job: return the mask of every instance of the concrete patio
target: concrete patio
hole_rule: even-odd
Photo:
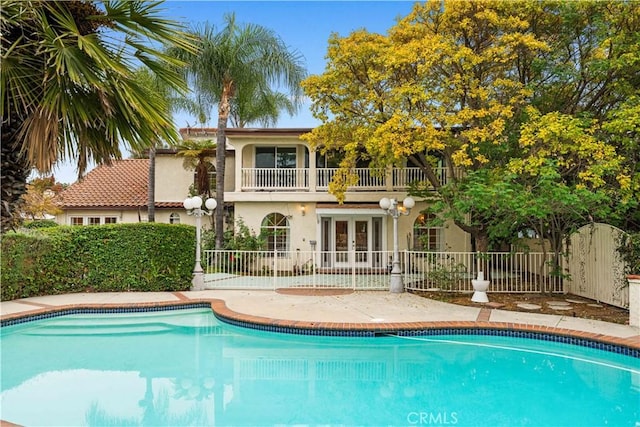
[[[640,329],[636,327],[568,316],[508,311],[481,306],[473,307],[450,304],[425,298],[409,293],[394,294],[383,291],[364,291],[350,292],[326,290],[322,292],[311,289],[303,289],[293,292],[234,290],[212,290],[185,292],[82,293],[36,297],[4,302],[0,303],[0,313],[2,320],[66,308],[94,306],[104,307],[182,303],[205,301],[218,301],[214,309],[224,311],[224,317],[243,319],[250,322],[289,324],[304,324],[317,328],[339,324],[349,329],[352,324],[360,329],[369,326],[379,328],[389,325],[407,328],[427,328],[433,325],[444,324],[448,327],[491,327],[542,330],[554,333],[584,337],[640,348]]]

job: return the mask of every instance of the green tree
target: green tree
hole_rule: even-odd
[[[135,150],[143,149],[158,136],[169,141],[177,141],[178,137],[163,104],[136,81],[133,63],[142,63],[171,87],[181,91],[187,90],[184,81],[172,68],[182,63],[161,51],[163,45],[173,46],[177,49],[194,52],[195,48],[179,25],[160,16],[160,2],[107,0],[94,2],[77,0],[58,2],[39,0],[3,0],[1,12],[2,67],[0,81],[2,120],[2,228],[10,226],[17,201],[24,190],[24,184],[31,167],[47,173],[57,161],[72,159],[77,162],[79,176],[83,174],[89,162],[103,163],[122,156],[118,145],[125,143]]]
[[[640,232],[640,94],[628,98],[622,105],[608,113],[607,118],[602,124],[601,128],[608,143],[615,147],[622,159],[622,173],[617,181],[622,189],[613,198],[615,216],[611,222],[630,232]]]
[[[168,86],[154,75],[148,68],[140,67],[136,72],[136,80],[145,86],[150,96],[160,98],[157,102],[166,104],[167,114],[171,114],[170,91]],[[147,214],[148,222],[155,223],[155,198],[156,152],[159,142],[155,139],[149,143],[148,152],[149,165],[148,174],[147,209]]]
[[[30,218],[32,220],[45,219],[47,215],[56,215],[62,212],[55,200],[55,196],[63,190],[63,185],[56,182],[54,176],[49,177],[37,178],[30,181],[26,186],[27,190],[22,196],[22,202],[20,206],[20,211],[24,217]]]
[[[549,45],[549,49],[539,56],[529,56],[528,60],[522,62],[519,70],[523,80],[533,89],[532,103],[543,114],[555,111],[570,115],[587,115],[601,120],[630,96],[638,91],[640,84],[640,74],[638,70],[638,53],[640,49],[640,4],[636,1],[602,1],[587,0],[578,2],[527,2],[525,7],[519,9],[520,15],[530,23],[528,31]]]
[[[186,140],[177,146],[177,156],[184,157],[183,166],[186,170],[195,170],[195,181],[194,190],[196,194],[204,197],[205,199],[211,197],[211,185],[209,175],[211,164],[210,160],[215,154],[216,143],[210,140],[203,141],[193,140]],[[216,183],[219,176],[216,172]]]
[[[415,183],[411,192],[434,202],[431,208],[444,219],[449,218],[474,237],[477,250],[483,251],[540,216],[540,211],[528,219],[513,211],[511,201],[503,194],[516,194],[544,177],[544,191],[529,194],[533,198],[568,196],[567,201],[576,201],[575,194],[590,197],[609,206],[574,215],[561,204],[545,218],[562,217],[565,222],[551,232],[549,227],[540,227],[548,235],[572,229],[578,223],[603,214],[611,218],[612,204],[620,205],[619,217],[632,210],[637,179],[637,103],[627,102],[637,96],[640,76],[640,3],[634,2],[442,1],[419,4],[384,35],[357,31],[344,38],[333,35],[329,41],[328,64],[322,75],[309,77],[302,86],[313,102],[313,114],[324,123],[304,137],[323,150],[342,150],[344,159],[329,188],[341,201],[347,186],[356,178],[351,172],[358,160],[368,160],[374,169],[383,170],[390,165],[421,167],[426,181]],[[442,164],[448,169],[445,175],[437,172]],[[513,174],[519,175],[518,179],[505,179]]]
[[[236,23],[234,14],[225,16],[225,25],[218,33],[214,27],[208,25],[192,30],[199,42],[200,52],[196,55],[180,55],[188,64],[184,71],[199,104],[212,108],[217,105],[216,175],[216,196],[219,206],[215,214],[216,247],[221,248],[223,244],[224,210],[224,182],[226,127],[236,105],[240,120],[245,111],[244,101],[251,102],[258,96],[273,94],[272,86],[284,87],[289,91],[294,106],[298,106],[301,101],[300,83],[306,75],[301,54],[289,48],[273,31],[259,25],[247,24],[240,25]],[[270,109],[266,113],[268,117],[274,111]],[[262,115],[251,114],[256,119]]]
[[[252,123],[260,123],[262,126],[267,127],[276,125],[282,110],[286,111],[290,115],[296,114],[297,106],[292,101],[289,96],[283,93],[269,90],[262,92],[256,87],[245,86],[239,90],[231,108],[230,119],[233,127],[243,128]]]
[[[596,218],[602,218],[610,215],[611,193],[602,187],[573,184],[562,176],[562,168],[554,160],[546,160],[544,166],[537,168],[534,174],[508,175],[517,189],[513,194],[513,198],[504,204],[505,208],[510,207],[519,222],[527,228],[535,231],[537,236],[541,239],[542,252],[547,253],[547,241],[550,246],[552,254],[552,269],[557,274],[561,274],[561,260],[565,251],[569,249],[565,244],[566,238],[584,224],[593,223]]]
[[[548,46],[527,32],[528,23],[516,14],[519,2],[429,1],[415,5],[413,11],[394,26],[386,36],[359,30],[344,38],[333,35],[329,41],[328,62],[324,74],[306,79],[302,86],[313,102],[312,112],[323,123],[304,137],[314,145],[343,151],[342,172],[336,175],[329,189],[341,199],[353,175],[349,173],[359,159],[370,159],[372,169],[383,170],[389,165],[402,166],[404,162],[422,169],[427,182],[414,190],[439,198],[457,225],[474,237],[479,251],[486,251],[489,246],[489,226],[493,216],[481,217],[478,211],[471,220],[467,212],[457,212],[456,198],[469,172],[504,164],[516,144],[511,135],[531,91],[519,79],[516,71],[521,57],[545,51]],[[446,190],[437,169],[440,163],[448,168]]]
[[[156,103],[164,105],[166,109],[165,114],[172,118],[174,112],[181,109],[185,109],[191,111],[197,111],[198,107],[195,103],[182,92],[178,92],[171,88],[165,81],[161,79],[149,69],[145,67],[140,67],[136,72],[136,80],[145,87],[148,92],[149,96],[157,98]],[[156,139],[151,140],[146,155],[149,161],[147,205],[148,217],[148,222],[155,222],[155,174],[156,164],[155,160],[157,148],[168,147],[168,142]],[[142,157],[142,153],[136,153],[137,157]]]

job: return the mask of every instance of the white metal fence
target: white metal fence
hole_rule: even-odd
[[[483,271],[485,278],[491,281],[489,292],[540,292],[545,291],[558,293],[564,291],[562,278],[554,273],[552,254],[530,253],[493,252],[484,254],[468,252],[404,252],[404,259],[407,267],[404,274],[405,288],[419,290],[434,288],[453,291],[473,291],[471,280],[477,277],[477,271]]]
[[[387,290],[389,286],[392,251],[351,251],[339,252],[317,251],[264,251],[208,250],[204,252],[205,286],[209,289],[266,289],[289,288],[341,288],[359,290]],[[405,251],[400,254],[405,287],[410,290],[424,290],[436,288],[447,291],[472,291],[471,279],[475,278],[479,268],[486,268],[485,276],[491,281],[489,292],[540,292],[544,290],[552,292],[564,292],[562,278],[554,274],[550,254],[535,253],[494,253],[482,254],[466,252],[429,252]]]

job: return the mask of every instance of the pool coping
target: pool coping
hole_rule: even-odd
[[[511,335],[513,331],[519,336],[566,342],[613,351],[611,346],[628,350],[621,352],[636,357],[640,357],[640,341],[637,336],[625,338],[596,333],[550,326],[522,323],[489,321],[487,313],[481,313],[476,321],[422,321],[362,323],[290,320],[259,316],[238,312],[229,308],[224,300],[215,298],[193,298],[174,301],[99,304],[95,303],[84,303],[37,307],[32,310],[0,316],[0,325],[6,326],[44,318],[64,315],[76,312],[93,312],[97,313],[125,311],[155,311],[193,307],[210,307],[215,316],[223,322],[248,328],[268,331],[307,335],[342,336],[416,335],[459,334]],[[588,341],[597,345],[587,345]]]

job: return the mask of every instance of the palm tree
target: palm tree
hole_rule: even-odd
[[[186,84],[174,68],[182,64],[179,60],[163,53],[163,46],[171,46],[175,49],[195,53],[197,49],[178,24],[160,17],[159,1],[151,2],[115,0],[90,1],[74,0],[59,2],[40,0],[2,0],[0,31],[2,50],[2,65],[0,83],[2,122],[2,227],[10,226],[16,202],[24,191],[26,178],[33,167],[46,174],[58,160],[75,159],[79,176],[84,173],[89,162],[102,163],[121,157],[120,142],[140,151],[157,138],[177,142],[179,138],[162,99],[152,96],[135,78],[134,63],[142,63],[170,87],[181,92],[186,91]]]
[[[243,128],[252,123],[260,123],[263,127],[275,126],[283,109],[291,115],[295,114],[297,110],[296,106],[286,94],[278,92],[260,92],[253,88],[243,88],[238,93],[231,107],[230,119],[233,127],[239,128]]]
[[[174,90],[148,68],[146,67],[141,67],[136,70],[136,80],[147,89],[149,96],[160,98],[156,101],[166,106],[166,114],[172,118],[175,111],[179,109],[185,109],[198,114],[198,105],[184,94]],[[148,215],[148,222],[155,222],[155,185],[156,149],[169,146],[166,142],[156,138],[150,142],[147,155],[149,160],[148,181],[147,207]],[[142,157],[140,153],[135,153],[138,157]]]
[[[184,157],[183,167],[188,170],[195,170],[195,186],[194,190],[196,194],[207,198],[211,197],[211,187],[209,173],[211,165],[210,160],[213,155],[216,146],[215,142],[208,140],[203,141],[191,140],[186,140],[176,147],[177,151],[177,156]]]
[[[291,111],[295,111],[302,101],[300,82],[306,77],[302,54],[289,48],[273,31],[262,26],[250,24],[238,25],[233,14],[225,16],[225,27],[217,33],[214,27],[207,25],[193,29],[194,36],[198,39],[199,55],[180,55],[189,64],[183,71],[194,93],[203,104],[212,108],[217,105],[218,113],[216,148],[216,195],[220,208],[216,210],[215,226],[216,234],[216,248],[221,248],[223,243],[224,209],[224,183],[226,128],[234,106],[240,106],[259,98],[258,95],[274,93],[270,86],[285,87],[291,94]],[[241,99],[238,94],[245,94]]]
[[[144,85],[147,89],[150,96],[159,96],[166,105],[169,115],[170,113],[169,88],[146,67],[140,67],[136,72],[137,81]],[[147,213],[147,221],[151,223],[155,222],[155,170],[156,162],[155,160],[158,143],[157,139],[152,140],[148,149],[149,166],[148,173]]]

